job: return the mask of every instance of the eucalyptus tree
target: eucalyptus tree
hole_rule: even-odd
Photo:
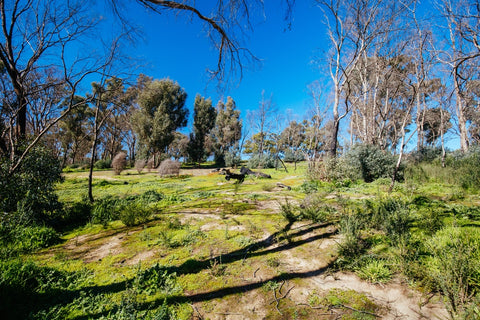
[[[186,126],[188,114],[188,110],[185,106],[187,95],[185,91],[178,83],[168,79],[148,81],[140,91],[137,100],[139,110],[133,114],[131,119],[134,130],[137,135],[139,144],[143,151],[145,159],[151,156],[158,160],[160,154],[167,153],[168,147],[175,137],[175,131],[179,128]]]
[[[477,0],[472,1],[468,0],[438,0],[436,4],[444,19],[443,29],[439,30],[441,34],[446,34],[446,41],[445,45],[437,45],[438,58],[448,69],[447,73],[451,78],[455,100],[455,109],[461,148],[464,152],[468,151],[470,142],[468,135],[468,111],[471,106],[468,106],[469,92],[469,83],[478,80],[478,69],[480,65],[480,45],[479,41],[480,27],[480,2]]]
[[[216,116],[215,125],[210,134],[209,139],[209,143],[213,150],[216,164],[221,166],[225,165],[225,158],[230,153],[231,155],[238,156],[241,148],[240,143],[242,136],[242,131],[243,123],[240,117],[240,111],[237,110],[235,101],[231,97],[227,97],[226,103],[219,101],[216,107]]]
[[[281,148],[285,155],[285,161],[293,161],[295,165],[295,169],[296,171],[297,162],[305,158],[301,147],[305,145],[306,135],[306,129],[304,125],[295,121],[290,121],[289,125],[283,130],[280,136]]]
[[[212,104],[211,99],[206,99],[197,94],[194,104],[194,114],[193,131],[190,135],[190,140],[188,146],[188,153],[191,160],[200,166],[200,164],[208,154],[206,148],[205,148],[207,136],[215,125],[216,111]]]
[[[63,155],[62,166],[65,166],[69,158],[71,163],[74,164],[81,150],[85,148],[90,138],[90,133],[88,129],[90,121],[93,115],[87,103],[86,104],[87,99],[85,97],[77,96],[74,101],[78,106],[63,118],[59,123],[59,130],[58,139],[61,143],[62,151]]]

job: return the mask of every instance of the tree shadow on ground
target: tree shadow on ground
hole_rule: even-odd
[[[292,249],[307,243],[332,236],[338,231],[334,228],[330,231],[309,235],[319,229],[329,227],[332,223],[305,225],[289,233],[294,223],[290,222],[285,227],[265,238],[244,248],[203,260],[190,259],[178,266],[165,267],[168,273],[176,273],[177,276],[198,273],[211,267],[212,263],[219,260],[223,265],[251,258]],[[27,305],[23,304],[21,309],[9,309],[6,319],[22,319],[26,315],[63,306],[72,303],[77,299],[83,296],[94,296],[121,292],[132,286],[136,277],[102,286],[84,287],[76,290],[56,289],[41,293],[30,292],[31,303]],[[228,287],[209,292],[199,293],[189,296],[180,295],[171,296],[166,300],[170,303],[177,303],[206,301],[238,293],[246,292],[260,288],[269,281],[281,281],[293,279],[312,277],[323,273],[330,267],[328,265],[319,269],[305,272],[283,274],[269,279],[243,285]],[[159,307],[163,302],[163,298],[138,307],[140,311]],[[101,313],[78,317],[75,319],[90,319],[102,316],[108,315],[107,311]],[[10,300],[15,301],[15,296],[22,300],[18,295],[13,295]],[[297,237],[303,237],[298,240],[290,240]],[[285,238],[290,241],[283,243]]]

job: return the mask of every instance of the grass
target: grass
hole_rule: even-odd
[[[155,172],[138,174],[136,170],[127,170],[117,177],[110,171],[95,171],[93,191],[96,200],[110,196],[126,200],[152,190],[163,196],[160,200],[144,204],[153,210],[153,216],[129,228],[119,220],[109,221],[106,225],[89,223],[62,233],[62,243],[19,257],[23,264],[29,261],[40,268],[62,272],[73,280],[70,288],[58,279],[31,290],[34,303],[30,318],[69,319],[91,319],[132,317],[154,319],[161,312],[168,312],[172,318],[191,319],[199,309],[205,313],[237,312],[241,299],[259,301],[267,318],[317,319],[311,308],[322,304],[324,313],[333,309],[343,314],[345,319],[371,319],[380,307],[363,295],[350,290],[345,291],[311,292],[305,296],[305,307],[294,303],[286,297],[275,303],[291,286],[304,286],[309,279],[298,276],[310,269],[320,274],[328,268],[340,268],[354,271],[363,279],[376,283],[385,283],[399,275],[403,275],[432,290],[447,290],[435,286],[422,271],[431,261],[425,239],[433,239],[445,225],[455,224],[461,227],[476,228],[480,225],[480,200],[476,194],[463,191],[449,180],[445,184],[435,180],[419,183],[411,179],[397,185],[393,193],[385,195],[390,183],[383,178],[368,184],[359,181],[340,184],[307,181],[306,164],[300,164],[295,172],[289,165],[289,171],[266,169],[262,171],[273,176],[271,180],[249,177],[243,184],[235,185],[216,173],[193,175],[193,169],[184,169],[179,177],[161,178]],[[408,210],[409,237],[400,237],[394,228],[399,225],[395,214],[391,215],[391,225],[379,228],[368,220],[376,206],[380,205],[385,197],[401,200],[403,210]],[[64,173],[65,181],[57,186],[57,194],[63,203],[84,202],[87,185],[87,172],[74,170]],[[331,238],[336,234],[341,216],[351,217],[357,222],[355,240],[361,250],[350,257],[338,256],[335,244],[343,238]],[[153,291],[151,283],[163,281],[171,283],[162,291]],[[276,187],[277,181],[292,187],[290,191]],[[294,221],[313,217],[319,221]],[[331,240],[332,245],[323,247],[324,240]],[[301,261],[307,261],[312,265],[300,266]],[[74,277],[79,273],[84,274],[79,281]],[[423,171],[434,172],[432,167]]]

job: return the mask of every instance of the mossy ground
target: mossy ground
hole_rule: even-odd
[[[49,314],[53,319],[56,312],[66,319],[93,319],[121,313],[128,305],[137,317],[154,318],[153,314],[168,304],[171,313],[182,319],[328,319],[342,314],[343,319],[371,319],[389,312],[381,302],[355,290],[334,288],[322,290],[318,284],[328,277],[336,259],[338,241],[337,216],[328,217],[324,222],[303,221],[290,224],[281,213],[283,203],[291,203],[297,206],[313,194],[338,212],[346,209],[345,203],[358,202],[383,196],[389,187],[389,181],[380,180],[369,184],[358,182],[342,185],[330,183],[311,184],[306,177],[306,164],[301,164],[296,171],[289,165],[289,171],[268,169],[262,171],[271,175],[273,179],[261,179],[249,176],[243,184],[235,184],[209,169],[184,169],[178,177],[161,177],[153,172],[124,171],[120,176],[108,171],[94,172],[94,196],[98,199],[108,196],[124,198],[151,190],[164,194],[164,199],[155,204],[155,214],[146,222],[134,227],[126,227],[121,221],[113,221],[104,226],[91,224],[66,232],[62,237],[63,243],[22,258],[31,260],[40,265],[70,273],[82,272],[86,276],[73,292],[56,304],[43,304],[36,314]],[[479,204],[478,196],[463,193],[454,185],[437,183],[419,184],[408,181],[397,185],[390,196],[408,199],[421,195],[445,205],[455,206]],[[87,184],[87,172],[70,172],[65,174],[65,182],[57,186],[57,192],[61,201],[65,203],[85,200]],[[142,270],[147,270],[159,264],[175,277],[175,286],[160,290],[149,290],[134,284]],[[370,247],[372,255],[388,256],[392,251],[380,234],[378,242]],[[277,182],[289,186],[291,190],[279,187]],[[369,241],[375,241],[374,234]]]

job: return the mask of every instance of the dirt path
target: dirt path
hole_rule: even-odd
[[[417,292],[408,288],[405,284],[395,280],[383,285],[369,283],[350,273],[328,273],[328,267],[334,259],[337,244],[340,240],[335,226],[327,224],[320,225],[303,222],[296,223],[285,233],[280,232],[274,237],[270,235],[258,241],[259,245],[241,260],[227,264],[227,268],[239,269],[234,277],[228,274],[222,278],[225,283],[225,288],[205,292],[200,291],[185,293],[193,301],[192,306],[197,319],[263,319],[267,318],[285,319],[274,310],[275,298],[270,291],[266,291],[265,287],[271,282],[282,282],[283,277],[287,276],[284,292],[289,288],[288,294],[284,298],[293,308],[301,306],[310,313],[305,319],[333,319],[330,315],[320,314],[306,305],[312,293],[323,295],[333,289],[352,290],[365,295],[375,304],[381,307],[379,314],[381,319],[448,319],[448,315],[443,305],[432,300],[428,301]],[[142,228],[124,230],[107,230],[99,234],[80,236],[69,240],[63,247],[74,257],[88,263],[94,263],[100,261],[106,257],[123,253],[125,242]],[[202,214],[196,213],[177,213],[181,221],[210,219],[202,226],[202,231],[224,230],[226,223],[215,214],[207,213]],[[155,259],[155,248],[129,256],[122,264],[130,265],[143,261]],[[274,256],[269,259],[277,264],[274,268],[268,266],[268,257]],[[197,272],[212,272],[208,268]],[[239,231],[244,227],[238,226]]]

